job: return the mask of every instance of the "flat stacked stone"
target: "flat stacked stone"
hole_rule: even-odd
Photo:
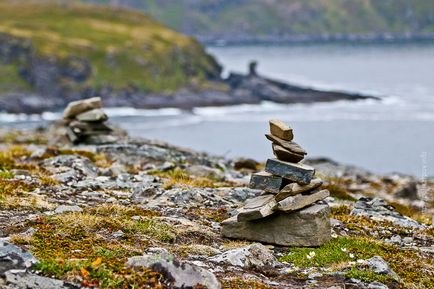
[[[102,102],[100,97],[94,97],[84,100],[76,101],[69,103],[65,110],[64,109],[63,117],[66,130],[66,134],[70,142],[74,144],[83,143],[87,143],[91,144],[98,143],[110,143],[116,141],[116,137],[112,136],[112,129],[104,123],[109,119],[102,109]]]
[[[248,200],[244,206],[238,210],[238,214],[222,223],[222,233],[223,237],[244,239],[286,246],[319,246],[328,241],[331,237],[330,231],[329,208],[327,204],[317,203],[329,196],[329,190],[321,190],[322,180],[315,176],[315,169],[300,162],[305,158],[306,152],[302,147],[293,141],[294,136],[292,128],[278,120],[270,120],[270,134],[266,134],[266,138],[272,142],[272,149],[276,158],[266,160],[265,171],[253,174],[250,183],[250,188],[264,191],[264,193],[258,197]]]

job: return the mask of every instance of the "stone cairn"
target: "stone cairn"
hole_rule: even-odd
[[[275,159],[268,159],[265,167],[265,171],[253,174],[250,183],[250,188],[262,190],[263,194],[247,201],[245,205],[239,209],[237,215],[224,221],[222,225],[222,236],[230,238],[243,239],[284,246],[319,246],[331,239],[331,230],[329,216],[330,210],[327,204],[319,201],[329,196],[329,190],[321,190],[322,181],[315,174],[314,168],[301,163],[307,152],[293,141],[293,130],[280,120],[270,120],[270,134],[266,134],[267,139],[271,141]]]
[[[100,97],[95,97],[84,100],[75,101],[68,104],[63,114],[63,124],[66,130],[66,135],[70,142],[74,144],[83,143],[93,144],[102,143],[110,143],[116,141],[117,138],[112,134],[112,129],[105,124],[108,119],[108,117],[101,108],[102,108],[102,102]]]

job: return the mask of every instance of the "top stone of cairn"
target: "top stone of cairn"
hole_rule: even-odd
[[[272,135],[284,140],[288,141],[292,141],[293,137],[293,132],[292,128],[280,120],[273,119],[269,121],[270,129],[270,131]]]
[[[68,105],[64,111],[64,116],[63,114],[64,119],[72,119],[76,116],[84,112],[89,111],[94,109],[98,109],[102,107],[102,102],[100,97],[95,97],[84,100],[81,100],[72,102],[68,104]]]

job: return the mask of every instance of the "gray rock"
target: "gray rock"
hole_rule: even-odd
[[[410,218],[402,215],[396,211],[393,207],[389,205],[383,200],[379,198],[371,198],[363,197],[358,200],[355,204],[351,214],[359,216],[365,216],[376,220],[383,221],[389,221],[396,225],[403,227],[415,228],[419,229],[423,229],[425,226]]]
[[[271,134],[277,137],[287,141],[292,141],[293,137],[293,132],[292,128],[280,120],[273,119],[269,121],[270,129]]]
[[[71,102],[70,102],[64,111],[63,116],[66,119],[71,119],[75,117],[77,115],[86,111],[94,109],[101,108],[102,106],[102,102],[100,97],[95,97],[84,100],[82,100]]]
[[[104,112],[102,109],[96,108],[98,109],[93,109],[79,114],[75,116],[76,119],[81,122],[103,122],[107,120],[109,118],[108,117]]]
[[[319,205],[315,204],[301,210],[290,213],[286,213],[280,212],[263,219],[245,222],[237,222],[236,216],[222,222],[222,229],[221,233],[223,237],[249,240],[254,241],[285,246],[304,246],[308,247],[315,246],[319,246],[327,242],[331,237],[331,233],[330,222],[328,216],[330,212],[328,205]]]
[[[288,197],[289,196],[293,196],[302,193],[308,192],[315,189],[319,187],[323,184],[322,180],[318,178],[313,178],[309,184],[305,185],[300,185],[296,183],[291,183],[285,186],[276,196],[276,201],[280,201]]]
[[[9,285],[13,285],[15,289],[79,289],[80,287],[64,281],[49,278],[40,276],[35,274],[23,271],[19,272],[15,271],[9,271],[5,273],[6,281]]]
[[[26,269],[30,267],[38,261],[28,252],[23,250],[17,246],[7,242],[0,241],[0,276],[4,275],[6,271],[14,269]]]
[[[277,144],[273,143],[272,145],[272,149],[274,154],[278,159],[283,161],[297,163],[304,159],[304,154],[299,154],[286,149],[283,147]]]
[[[279,138],[275,136],[268,134],[266,134],[266,138],[273,142],[274,143],[279,145],[288,150],[298,154],[306,155],[307,153],[301,146],[294,142],[287,141]]]
[[[146,267],[156,272],[162,273],[169,281],[173,287],[180,288],[185,288],[194,287],[198,285],[206,286],[209,289],[220,289],[221,286],[215,275],[209,271],[196,265],[190,263],[177,261],[174,256],[168,253],[164,250],[159,251],[161,252],[152,253],[141,256],[129,257],[126,264],[131,267]]]
[[[55,209],[55,213],[58,214],[60,214],[70,212],[81,212],[83,211],[79,206],[75,205],[60,205]]]
[[[82,156],[74,155],[60,155],[55,157],[47,159],[42,162],[42,166],[47,167],[65,167],[74,170],[78,172],[82,175],[89,177],[97,177],[98,173],[97,167],[87,158]]]
[[[289,212],[297,210],[305,207],[320,200],[327,198],[330,194],[331,193],[327,190],[319,190],[321,191],[317,191],[307,194],[300,194],[293,196],[291,196],[277,203],[275,210],[286,212]]]
[[[273,214],[275,208],[277,204],[274,198],[274,195],[263,195],[250,199],[249,199],[243,207],[239,209],[239,212],[236,219],[240,222],[248,221],[263,218]]]
[[[390,268],[388,264],[382,257],[378,256],[375,256],[367,260],[367,264],[371,270],[378,274],[388,275],[395,279],[395,280],[399,280],[399,276]]]
[[[263,245],[258,243],[256,243],[245,247],[233,249],[211,258],[210,257],[210,261],[227,264],[229,265],[243,267],[241,268],[268,267],[273,267],[277,264],[277,260],[269,249]]]
[[[287,179],[298,183],[302,185],[306,185],[309,184],[315,173],[315,169],[309,166],[302,164],[296,164],[284,162],[280,161],[276,159],[268,159],[266,164],[265,171],[270,173],[274,175],[280,176]]]
[[[285,183],[283,178],[278,176],[275,176],[269,173],[265,172],[261,172],[253,174],[252,175],[250,181],[249,187],[252,189],[262,190],[266,192],[273,193],[277,194],[284,185]]]

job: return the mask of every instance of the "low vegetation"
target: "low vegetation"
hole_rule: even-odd
[[[66,71],[57,82],[69,89],[78,90],[88,87],[96,88],[107,87],[132,91],[136,90],[161,92],[170,91],[186,85],[192,81],[203,81],[209,76],[218,77],[220,70],[214,59],[205,52],[201,45],[191,38],[181,35],[139,12],[123,9],[115,9],[87,4],[59,1],[20,1],[0,0],[0,39],[6,51],[13,49],[13,53],[0,53],[0,77],[0,88],[1,92],[13,90],[28,91],[34,89],[34,84],[26,74],[31,74],[31,57],[37,56]]]
[[[101,288],[162,288],[161,275],[144,268],[140,270],[133,270],[126,267],[125,263],[128,257],[142,255],[144,250],[148,247],[164,243],[170,243],[174,241],[174,230],[169,225],[162,223],[155,219],[158,213],[134,207],[124,207],[112,205],[105,205],[80,213],[68,213],[50,217],[40,217],[32,225],[37,231],[30,237],[15,237],[13,242],[29,247],[30,251],[41,261],[35,268],[48,276],[52,276],[79,283],[87,287],[97,286]],[[113,235],[117,232],[122,234]]]

